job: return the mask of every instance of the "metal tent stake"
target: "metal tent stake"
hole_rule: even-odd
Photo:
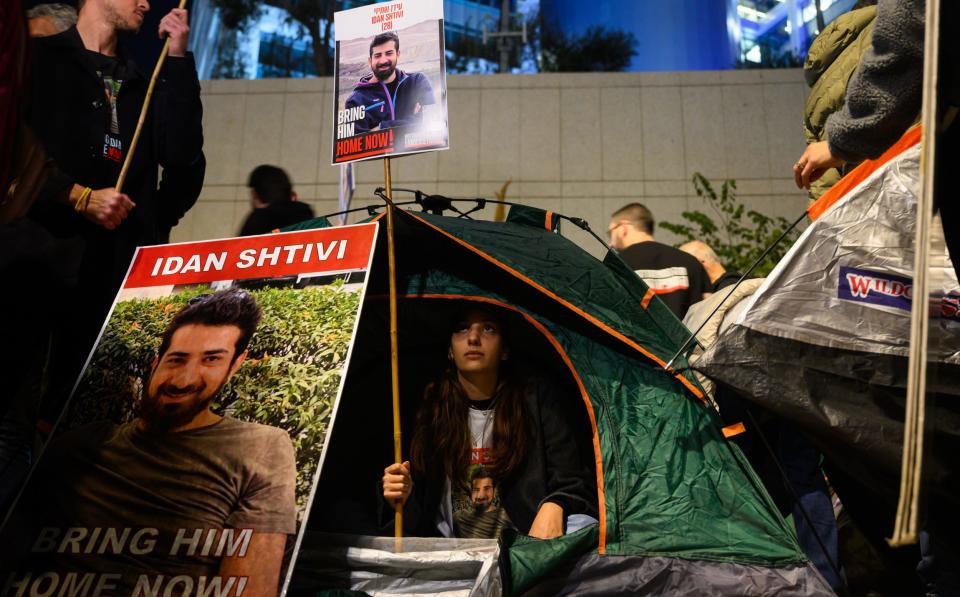
[[[391,157],[387,157],[383,160],[384,166],[385,192],[388,202],[386,214],[387,220],[388,267],[389,279],[389,308],[390,330],[391,379],[394,440],[394,462],[402,463],[400,406],[399,396],[397,300],[394,234],[394,213],[395,207],[392,200]],[[403,523],[403,505],[400,501],[395,506],[395,551],[399,553],[402,549]]]

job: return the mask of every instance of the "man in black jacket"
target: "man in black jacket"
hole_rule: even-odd
[[[366,132],[378,128],[382,130],[404,125],[419,124],[423,119],[423,109],[436,103],[431,84],[425,74],[405,72],[397,68],[400,55],[400,39],[394,31],[377,35],[371,42],[368,61],[373,74],[365,76],[359,81],[345,104],[346,109],[363,107],[363,118],[356,121],[354,133]]]
[[[150,78],[125,56],[117,44],[120,33],[138,31],[149,6],[146,0],[87,0],[81,4],[77,26],[60,34],[36,39],[29,122],[57,167],[42,189],[32,215],[57,237],[80,237],[85,244],[76,296],[67,297],[75,314],[57,339],[64,349],[53,356],[61,378],[74,379],[97,334],[138,245],[150,245],[159,241],[158,216],[164,211],[158,204],[157,167],[189,167],[201,159],[202,137],[200,89],[192,56],[186,52],[189,29],[186,10],[174,9],[161,20],[158,33],[170,37],[169,56],[160,75],[122,193],[114,188],[133,137]]]

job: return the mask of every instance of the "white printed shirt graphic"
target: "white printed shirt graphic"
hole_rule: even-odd
[[[689,288],[689,279],[687,270],[684,266],[652,270],[642,269],[634,271],[647,285],[655,294],[665,294],[685,290]]]

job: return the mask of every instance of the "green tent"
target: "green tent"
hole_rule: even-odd
[[[831,595],[830,589],[800,551],[792,527],[782,517],[738,448],[723,436],[719,420],[681,358],[670,371],[664,368],[690,333],[613,252],[601,262],[556,232],[557,214],[525,208],[504,224],[398,211],[395,232],[400,322],[400,374],[405,440],[409,439],[420,391],[445,354],[444,331],[448,315],[467,300],[492,304],[510,315],[513,353],[520,351],[532,367],[571,389],[570,418],[578,424],[582,443],[595,462],[600,523],[554,540],[542,541],[511,533],[501,539],[500,567],[506,594]],[[369,535],[383,534],[384,528],[377,516],[377,480],[392,457],[387,300],[388,278],[385,223],[382,219],[377,249],[344,390],[334,421],[307,529],[314,531]]]

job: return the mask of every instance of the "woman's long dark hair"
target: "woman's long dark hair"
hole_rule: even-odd
[[[468,420],[469,399],[460,383],[457,370],[452,361],[439,378],[427,385],[417,417],[416,427],[411,444],[411,457],[414,474],[429,476],[443,473],[455,484],[468,486],[467,471],[471,455],[472,443]],[[498,373],[498,384],[493,396],[495,407],[492,441],[492,461],[484,466],[499,484],[517,471],[525,456],[529,434],[524,406],[524,385],[512,369],[509,360],[501,363]],[[506,341],[506,334],[502,332],[502,336]]]

